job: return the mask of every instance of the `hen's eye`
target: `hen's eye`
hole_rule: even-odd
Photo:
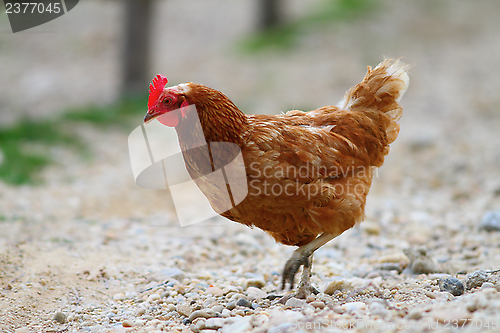
[[[173,103],[173,102],[172,98],[168,97],[164,99],[163,102],[165,105],[169,105]]]

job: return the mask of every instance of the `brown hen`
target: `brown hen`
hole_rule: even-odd
[[[188,83],[165,88],[166,78],[158,76],[151,87],[149,109],[145,121],[161,116],[165,119],[163,123],[176,128],[181,147],[189,149],[194,138],[188,124],[192,123],[186,114],[172,111],[195,104],[205,142],[228,142],[236,144],[241,150],[246,170],[248,193],[244,200],[221,215],[233,221],[264,230],[281,244],[299,246],[283,269],[282,289],[288,282],[293,289],[294,278],[300,266],[304,267],[296,297],[305,297],[315,290],[310,283],[313,252],[326,243],[363,220],[366,197],[370,188],[375,168],[380,167],[389,151],[389,146],[397,137],[402,109],[398,103],[408,87],[409,81],[405,65],[397,61],[385,60],[373,69],[369,67],[365,79],[347,92],[343,100],[336,106],[327,106],[308,112],[294,110],[281,115],[246,115],[238,109],[234,103],[221,92],[196,83]],[[211,171],[201,169],[196,162],[196,153],[191,155],[185,153],[184,157],[187,168],[193,178]],[[213,185],[209,192],[216,196],[218,191],[226,191]],[[212,162],[211,169],[216,169]]]

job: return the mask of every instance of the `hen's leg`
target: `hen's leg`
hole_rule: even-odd
[[[311,294],[317,294],[320,292],[315,289],[312,285],[310,281],[312,273],[312,269],[313,255],[311,254],[308,258],[307,262],[308,263],[304,264],[301,279],[294,297],[304,299]]]
[[[283,272],[282,283],[282,289],[285,289],[286,284],[289,283],[291,289],[293,288],[295,275],[302,264],[304,267],[302,276],[296,296],[297,297],[301,296],[301,298],[307,297],[312,291],[310,290],[316,290],[311,286],[310,281],[312,266],[312,256],[313,252],[337,236],[337,234],[323,233],[310,243],[300,247],[295,251],[285,265]]]

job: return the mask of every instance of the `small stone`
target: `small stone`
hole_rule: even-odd
[[[138,327],[139,326],[144,326],[144,325],[146,322],[146,320],[140,319],[138,321],[137,319],[134,323],[134,326]]]
[[[178,281],[183,281],[185,277],[185,273],[181,270],[177,268],[166,268],[152,275],[156,281],[164,281],[170,279],[168,278],[172,278]]]
[[[383,273],[381,270],[374,270],[376,271],[372,271],[368,273],[365,277],[365,278],[370,279],[372,279],[382,276],[382,272]]]
[[[244,318],[240,318],[236,321],[228,325],[225,325],[222,329],[222,333],[240,333],[247,332],[251,331],[252,327],[252,323],[251,322],[252,318],[250,317],[242,317]]]
[[[227,318],[231,316],[231,311],[227,309],[223,309],[221,313],[221,314],[223,318]]]
[[[126,298],[125,294],[120,292],[121,293],[118,293],[114,295],[113,296],[113,300],[118,300],[116,301],[124,300]]]
[[[486,295],[492,295],[492,296],[498,293],[497,289],[495,288],[484,288],[486,289],[481,289],[483,294]]]
[[[402,272],[404,267],[403,267],[401,262],[396,263],[386,262],[384,263],[382,263],[375,266],[376,269],[388,271],[396,271],[399,273],[401,273]]]
[[[245,307],[252,308],[252,303],[247,300],[243,298],[241,298],[236,302],[236,306],[241,306]]]
[[[480,269],[474,272],[468,276],[466,283],[466,289],[469,290],[475,288],[481,287],[484,283],[488,281],[488,275],[485,270]]]
[[[436,299],[437,295],[434,293],[428,290],[424,289],[422,289],[423,293],[428,297],[432,299]]]
[[[488,301],[484,295],[480,294],[476,294],[474,298],[469,302],[466,305],[466,307],[469,312],[473,312],[479,309],[483,309],[487,307],[488,305]]]
[[[246,293],[249,297],[249,299],[254,299],[252,300],[258,299],[262,299],[266,297],[267,297],[267,293],[264,291],[256,287],[251,286],[247,288]],[[251,297],[252,295],[256,297]]]
[[[217,312],[220,313],[223,311],[224,307],[222,305],[218,304],[211,307],[212,312],[213,310],[216,314]]]
[[[155,301],[159,299],[160,299],[160,295],[156,294],[152,294],[148,297],[147,302],[151,302],[150,303]]]
[[[369,235],[379,235],[381,230],[379,224],[375,222],[370,221],[366,221],[362,223],[361,224],[361,229]]]
[[[316,308],[315,308],[309,303],[305,305],[303,309],[302,307],[302,312],[306,315],[312,316],[315,312]]]
[[[306,302],[309,303],[316,301],[316,299],[315,295],[312,294],[308,296],[307,295]]]
[[[172,292],[169,294],[174,297],[177,296],[173,293],[176,292],[179,294],[185,294],[185,290],[184,286],[180,285],[175,285]]]
[[[490,211],[485,213],[480,224],[479,228],[485,230],[489,232],[498,231],[500,231],[500,211],[494,212]]]
[[[141,308],[136,311],[136,316],[138,317],[144,315],[146,312],[147,311],[143,308]]]
[[[371,303],[370,302],[369,309],[370,314],[374,315],[378,315],[382,317],[384,317],[388,315],[390,313],[381,302],[375,301]]]
[[[306,304],[304,300],[301,300],[294,297],[292,297],[286,301],[285,306],[291,307],[294,308],[302,308]]]
[[[206,319],[202,318],[197,318],[190,327],[193,332],[198,332],[206,328]]]
[[[421,319],[422,317],[422,311],[421,311],[417,309],[414,309],[410,311],[407,316],[408,319],[417,320]]]
[[[232,301],[228,303],[226,307],[227,309],[231,311],[232,310],[236,307],[236,302],[234,301]]]
[[[315,308],[323,309],[325,307],[325,303],[321,301],[315,301],[308,303]]]
[[[340,314],[344,314],[346,311],[344,306],[334,305],[332,309],[335,313]]]
[[[53,318],[53,320],[61,324],[64,324],[66,321],[66,316],[65,314],[61,312],[56,312]]]
[[[423,274],[438,273],[442,272],[442,268],[430,257],[427,254],[427,248],[424,246],[418,246],[420,247],[405,249],[404,251],[410,260],[410,267],[411,271],[415,274]]]
[[[216,296],[222,296],[224,295],[223,290],[217,287],[210,287],[206,289],[205,293],[218,297]]]
[[[189,319],[192,322],[194,322],[195,319],[200,318],[208,318],[212,317],[210,314],[203,310],[198,310],[194,311],[190,314]]]
[[[224,295],[226,295],[232,292],[238,292],[238,288],[232,285],[225,285],[222,289]]]
[[[261,288],[265,286],[265,281],[262,279],[247,279],[244,284],[244,288],[247,289],[250,287]]]
[[[14,331],[14,333],[29,333],[32,332],[28,329],[30,328],[25,327],[21,327],[23,328],[19,328]]]
[[[455,296],[459,296],[463,294],[464,292],[464,286],[462,282],[458,279],[450,275],[445,275],[439,279],[439,283],[440,291],[445,291],[450,293]]]
[[[266,300],[273,301],[276,299],[283,297],[275,294],[268,294],[266,298]]]
[[[133,327],[134,324],[133,321],[129,320],[123,320],[122,322],[122,326],[125,327]]]
[[[345,311],[350,312],[355,312],[359,310],[363,310],[366,308],[366,304],[362,302],[350,302],[345,304],[344,303],[344,307]]]
[[[224,319],[220,318],[210,318],[205,321],[205,327],[206,329],[217,330],[222,327],[224,323]]]
[[[477,251],[469,251],[465,250],[467,251],[463,251],[462,258],[466,260],[471,259],[477,258],[479,257],[481,253],[480,252],[476,250]]]
[[[189,317],[193,311],[193,310],[189,305],[185,303],[182,303],[177,306],[177,311],[178,313],[187,317]]]
[[[489,282],[485,282],[481,287],[482,291],[484,289],[491,288],[495,288],[495,285],[494,284]]]
[[[327,283],[321,288],[322,292],[329,295],[333,295],[335,291],[339,290],[340,291],[346,291],[354,289],[351,282],[344,279],[337,279]]]
[[[450,293],[446,291],[435,292],[436,296],[436,299],[439,301],[447,301],[452,300],[455,296]]]

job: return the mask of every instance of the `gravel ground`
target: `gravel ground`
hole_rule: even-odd
[[[126,145],[128,133],[80,125],[74,128],[90,145],[93,157],[85,160],[75,152],[58,147],[50,151],[59,163],[44,171],[44,186],[11,187],[0,183],[0,329],[5,332],[226,332],[417,332],[448,332],[463,326],[462,332],[497,331],[500,324],[500,201],[500,140],[499,79],[500,39],[499,3],[491,1],[383,1],[383,9],[361,21],[308,31],[291,51],[242,57],[231,48],[237,37],[252,27],[245,13],[251,6],[250,1],[170,1],[159,4],[158,17],[167,17],[172,33],[158,35],[152,71],[167,74],[172,82],[193,80],[221,89],[249,112],[271,113],[295,107],[316,107],[337,102],[348,87],[362,79],[365,64],[376,65],[383,56],[403,57],[413,65],[410,88],[402,103],[404,108],[401,133],[372,187],[368,200],[366,221],[319,249],[315,255],[312,281],[322,292],[306,300],[290,299],[285,305],[277,302],[279,273],[294,249],[277,244],[264,233],[218,218],[186,228],[179,227],[169,192],[140,189],[133,182]],[[92,91],[101,90],[116,94],[116,65],[106,58],[95,58],[93,54],[115,55],[119,41],[110,29],[105,35],[109,43],[98,44],[96,49],[78,57],[99,60],[82,81],[96,84],[71,101],[108,99]],[[22,49],[33,36],[18,40],[2,35],[0,41]],[[120,13],[116,2],[107,2],[103,13],[114,17]],[[99,9],[101,4],[91,1],[80,5],[86,14]],[[71,95],[71,87],[57,84],[57,75],[53,85],[46,86]],[[205,16],[209,10],[221,16],[216,25]],[[305,6],[295,1],[290,15],[295,15]],[[86,67],[79,61],[69,75],[75,75]],[[38,62],[36,67],[51,72],[50,62]],[[182,30],[179,12],[190,11]],[[15,108],[6,94],[0,105]],[[42,113],[49,114],[56,104],[48,103]],[[212,41],[205,34],[221,36]],[[98,70],[101,80],[91,76]],[[224,4],[225,11],[214,10]],[[166,22],[156,19],[158,27]],[[16,70],[8,69],[10,78]]]

